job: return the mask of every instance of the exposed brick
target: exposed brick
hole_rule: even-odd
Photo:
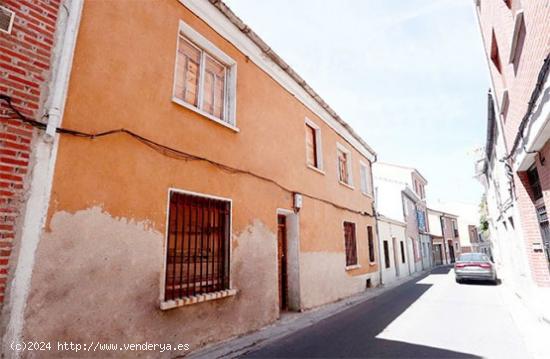
[[[55,28],[61,1],[55,0],[27,1],[13,0],[2,0],[2,5],[8,7],[16,13],[12,34],[0,34],[0,74],[1,78],[0,91],[12,98],[12,102],[23,115],[35,119],[44,97],[42,91],[47,88],[46,83],[51,76],[50,69],[52,51],[55,39]],[[29,171],[29,160],[34,129],[18,120],[12,111],[4,102],[0,102],[0,304],[4,301],[5,290],[9,283],[7,278],[10,270],[9,259],[16,235],[16,218],[21,212],[21,201],[16,199],[23,197],[25,176]]]

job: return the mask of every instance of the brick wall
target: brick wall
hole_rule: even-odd
[[[512,9],[508,8],[504,1],[482,0],[480,8],[480,18],[485,45],[485,50],[490,56],[492,32],[494,30],[503,70],[500,74],[489,60],[490,69],[494,82],[497,101],[500,105],[503,91],[506,87],[509,92],[509,106],[504,121],[506,142],[510,148],[513,143],[519,125],[526,111],[531,94],[536,83],[538,74],[545,58],[550,50],[550,3],[546,0],[514,0]],[[526,29],[526,37],[517,70],[509,62],[514,25],[515,10],[523,10]]]
[[[49,78],[56,23],[61,0],[3,0],[0,5],[16,12],[13,28],[10,34],[0,33],[0,93],[10,96],[13,104],[23,114],[34,119],[39,119],[42,114],[41,107],[47,91],[47,82]],[[23,209],[26,178],[30,170],[29,163],[31,156],[31,145],[34,129],[19,122],[3,100],[0,104],[0,255],[0,304],[4,302],[4,296],[8,279],[12,249],[18,234],[17,227],[17,220]]]
[[[520,172],[515,176],[516,182],[516,193],[522,228],[528,260],[534,281],[540,286],[550,286],[550,275],[548,267],[548,262],[543,252],[535,252],[533,249],[533,244],[542,242],[540,227],[537,219],[535,205],[532,198],[532,195],[527,176],[527,172]]]
[[[550,51],[550,3],[546,0],[513,0],[511,10],[507,7],[504,1],[482,0],[478,10],[486,52],[490,57],[492,33],[494,32],[503,69],[500,73],[489,59],[489,67],[494,84],[496,100],[501,107],[504,88],[508,89],[509,97],[509,104],[507,112],[501,117],[504,124],[504,136],[509,148],[513,145],[521,121],[524,116],[541,67],[545,58]],[[518,255],[527,255],[534,281],[540,286],[550,286],[550,276],[547,262],[544,253],[533,252],[533,243],[541,243],[541,234],[534,205],[527,180],[526,172],[515,173],[514,178],[518,209],[520,213],[521,224],[527,253],[518,253]],[[509,63],[514,27],[515,14],[522,9],[524,13],[526,36],[517,67]],[[547,163],[544,167],[537,159],[537,167],[543,188],[550,191],[550,175]],[[550,201],[546,193],[545,200],[547,209]],[[548,148],[540,152],[548,152]]]

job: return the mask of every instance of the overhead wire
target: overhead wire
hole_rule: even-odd
[[[375,217],[372,214],[344,206],[323,198],[291,189],[268,177],[246,170],[239,169],[210,159],[185,152],[157,142],[125,128],[114,129],[96,133],[89,133],[67,128],[59,127],[55,129],[57,133],[83,138],[93,139],[120,134],[128,135],[143,144],[163,155],[171,158],[188,161],[199,161],[208,163],[227,173],[234,174],[241,174],[250,176],[272,184],[276,186],[282,190],[291,194],[299,194],[304,197],[330,205],[338,209],[343,210],[370,217]],[[42,130],[46,130],[47,124],[26,117],[12,104],[11,97],[1,94],[0,100],[4,100],[12,111],[17,115],[19,120],[34,127]]]

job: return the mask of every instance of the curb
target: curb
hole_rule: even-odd
[[[231,338],[221,342],[209,345],[187,355],[178,357],[187,359],[212,358],[222,358],[227,359],[239,357],[247,353],[261,348],[267,345],[291,334],[297,331],[317,323],[322,320],[337,314],[345,310],[362,303],[425,275],[430,273],[434,269],[446,266],[437,266],[427,270],[421,271],[383,286],[371,289],[331,303],[302,312],[293,313],[283,317],[271,324],[256,331]]]

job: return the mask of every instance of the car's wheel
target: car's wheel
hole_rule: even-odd
[[[462,283],[462,279],[456,278],[455,279],[456,283],[462,284],[460,283]]]

